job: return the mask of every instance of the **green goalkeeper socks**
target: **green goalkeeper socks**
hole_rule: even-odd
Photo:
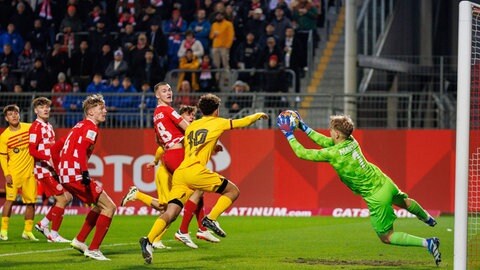
[[[415,200],[411,199],[410,200],[411,204],[410,205],[407,209],[409,212],[417,216],[420,220],[425,221],[429,218],[429,215]]]
[[[394,232],[390,237],[390,242],[392,245],[407,246],[416,246],[423,247],[423,245],[424,239],[416,236],[410,235],[406,233],[402,232]]]

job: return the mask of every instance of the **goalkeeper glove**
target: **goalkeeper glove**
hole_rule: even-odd
[[[89,186],[91,181],[89,174],[89,172],[87,171],[83,171],[82,174],[82,178],[81,183],[86,186]]]
[[[293,132],[296,126],[295,127],[295,123],[291,123],[290,121],[290,117],[289,116],[279,115],[277,118],[277,125],[288,140],[291,140],[289,139],[293,138]]]
[[[307,125],[305,123],[298,112],[299,111],[294,111],[297,115],[299,122],[299,123],[298,127],[304,132],[308,134],[312,129]]]

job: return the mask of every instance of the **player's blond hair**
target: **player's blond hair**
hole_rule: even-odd
[[[104,105],[105,103],[105,101],[103,95],[99,94],[95,94],[85,97],[87,98],[83,101],[82,106],[85,116],[89,110],[99,105]]]
[[[347,115],[334,115],[330,117],[330,128],[332,128],[338,131],[344,135],[346,139],[347,138],[353,133],[354,128],[354,124],[352,119]]]
[[[11,111],[15,111],[19,113],[20,112],[20,108],[15,104],[11,104],[6,106],[3,108],[3,114],[6,115],[7,113],[7,112]]]
[[[219,97],[213,94],[209,93],[201,96],[198,102],[198,107],[204,116],[205,115],[211,115],[219,108],[221,100]]]
[[[35,108],[38,106],[46,105],[51,106],[52,103],[51,100],[45,97],[37,97],[32,101],[32,105],[34,109]]]

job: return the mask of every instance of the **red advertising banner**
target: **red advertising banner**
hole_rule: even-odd
[[[355,195],[343,185],[329,164],[301,160],[297,158],[279,130],[233,130],[225,133],[220,139],[224,151],[214,155],[210,161],[209,166],[235,183],[241,191],[240,197],[226,215],[272,215],[295,216],[322,215],[347,216],[364,216],[366,206],[360,197]],[[356,130],[355,135],[367,159],[379,167],[394,180],[401,189],[422,204],[426,209],[441,212],[453,213],[454,207],[455,132],[450,130]],[[118,205],[130,186],[135,185],[142,191],[156,196],[153,170],[147,170],[145,165],[153,159],[156,148],[153,130],[136,129],[101,129],[93,156],[89,159],[90,173],[93,178],[101,181],[105,190]],[[319,148],[302,133],[298,132],[298,138],[307,148]],[[130,208],[118,209],[128,214],[137,214],[142,204],[133,202]],[[205,196],[207,209],[212,206],[218,195],[210,194]],[[66,135],[67,129],[56,129],[57,137]],[[1,178],[1,186],[5,181]]]

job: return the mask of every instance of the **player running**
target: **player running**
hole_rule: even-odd
[[[0,240],[8,240],[8,233],[9,221],[11,214],[12,206],[20,188],[23,203],[26,205],[25,212],[25,223],[22,238],[28,240],[39,241],[32,233],[34,222],[36,196],[37,192],[37,183],[33,173],[34,161],[28,150],[28,132],[31,124],[20,122],[20,110],[18,106],[14,105],[8,105],[3,108],[3,113],[8,126],[0,135],[0,162],[6,182],[6,200],[3,207],[0,235]]]
[[[41,233],[47,238],[48,242],[59,242],[63,243],[71,241],[64,238],[58,234],[63,218],[65,207],[72,199],[72,195],[62,187],[59,182],[52,156],[52,147],[55,143],[55,134],[52,126],[48,121],[50,116],[51,102],[48,98],[42,97],[38,97],[32,101],[33,108],[37,116],[36,120],[32,124],[29,130],[29,153],[34,157],[35,161],[34,173],[36,178],[42,185],[48,197],[54,196],[56,202],[43,219],[35,225],[35,229]],[[49,227],[50,220],[52,223],[51,231]]]
[[[432,227],[437,224],[436,220],[413,199],[399,189],[393,181],[376,166],[366,160],[358,143],[352,135],[354,128],[353,120],[347,115],[336,115],[330,117],[330,137],[325,136],[313,130],[304,123],[298,114],[299,128],[307,134],[309,138],[324,149],[305,149],[293,135],[295,124],[289,116],[280,115],[277,120],[277,124],[286,137],[295,154],[301,159],[313,161],[330,163],[337,173],[342,181],[349,189],[363,198],[369,208],[371,224],[380,239],[383,243],[395,245],[425,247],[432,256],[437,266],[441,262],[440,243],[439,239],[435,237],[425,239],[402,232],[395,232],[393,226],[396,216],[394,212],[393,205],[403,208],[415,215],[421,220]]]
[[[224,131],[236,128],[246,127],[260,119],[266,119],[269,117],[264,113],[258,113],[250,115],[240,119],[231,120],[219,117],[220,98],[212,94],[206,94],[201,97],[198,103],[198,107],[203,115],[201,119],[195,121],[186,128],[185,135],[185,158],[173,175],[172,186],[166,211],[157,219],[147,237],[142,237],[139,242],[141,247],[142,255],[146,263],[151,263],[153,257],[152,246],[152,241],[167,228],[170,224],[179,214],[187,200],[194,191],[198,190],[210,192],[215,192],[221,194],[215,205],[209,215],[203,218],[202,224],[220,236],[225,238],[226,234],[220,227],[217,218],[239,197],[239,190],[234,184],[224,177],[208,169],[206,166],[212,154],[215,150],[218,139]]]
[[[88,170],[88,160],[93,152],[98,136],[98,124],[105,122],[107,112],[103,96],[99,94],[95,94],[86,97],[83,102],[84,120],[80,121],[72,128],[67,137],[60,155],[59,166],[59,178],[64,188],[70,192],[84,203],[94,205],[87,215],[84,223],[80,231],[72,241],[71,246],[82,253],[86,256],[98,260],[111,260],[103,255],[99,248],[109,228],[114,214],[116,210],[116,206],[103,188],[90,178]],[[95,233],[89,247],[85,243],[86,239],[95,226],[96,228]]]

